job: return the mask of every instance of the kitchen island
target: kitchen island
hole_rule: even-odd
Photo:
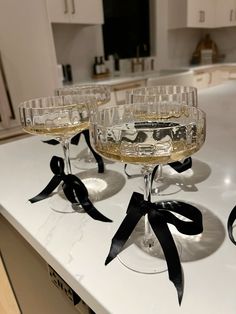
[[[106,216],[113,220],[113,223],[105,223],[93,220],[87,215],[83,213],[62,214],[50,209],[48,199],[31,205],[27,200],[38,193],[53,178],[49,166],[49,161],[53,155],[61,156],[62,152],[60,146],[52,146],[41,142],[39,137],[30,137],[0,145],[0,166],[1,172],[0,206],[1,214],[25,240],[64,280],[84,301],[96,314],[177,314],[197,314],[201,313],[214,314],[235,314],[236,308],[235,284],[236,272],[236,247],[229,240],[226,229],[228,215],[236,203],[236,169],[235,165],[236,143],[235,115],[236,81],[230,81],[218,86],[207,88],[199,92],[199,107],[207,113],[207,137],[204,146],[193,157],[193,168],[182,175],[174,176],[172,183],[175,189],[173,194],[173,186],[167,186],[160,197],[164,199],[174,199],[192,203],[203,212],[204,230],[203,235],[190,238],[186,236],[182,249],[182,263],[185,280],[184,295],[181,308],[178,304],[176,290],[168,278],[168,272],[152,275],[139,274],[124,267],[117,258],[107,266],[103,265],[110,247],[111,240],[123,218],[130,198],[134,191],[142,192],[142,177],[127,179],[124,173],[123,165],[118,163],[107,163],[106,168],[123,174],[126,182],[123,188],[111,197],[95,203],[96,207]],[[72,161],[85,146],[80,142],[79,147],[71,146]],[[22,278],[27,277],[26,273],[21,274]],[[79,173],[84,170],[72,169]],[[0,242],[2,248],[4,242]]]

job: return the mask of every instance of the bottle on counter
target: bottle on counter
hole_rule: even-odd
[[[104,74],[106,73],[106,66],[104,61],[104,57],[102,55],[100,58],[100,65],[101,73]]]
[[[95,56],[94,60],[93,69],[93,73],[94,75],[98,75],[101,74],[101,66],[99,58],[96,56]]]
[[[114,56],[114,71],[115,73],[113,74],[118,75],[120,74],[120,60],[118,54],[115,53]]]

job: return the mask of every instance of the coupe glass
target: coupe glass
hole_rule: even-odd
[[[66,169],[65,170],[66,174],[72,174],[69,153],[69,147],[70,139],[76,134],[87,128],[89,124],[89,113],[88,106],[85,99],[79,95],[69,95],[67,96],[55,96],[39,98],[23,102],[19,105],[20,119],[23,130],[28,133],[35,135],[43,135],[52,137],[60,142],[63,149]],[[67,211],[64,207],[64,201],[61,209],[59,201],[61,197],[56,200],[54,209],[62,212]]]
[[[76,168],[85,170],[78,174],[79,177],[85,185],[88,191],[90,199],[93,201],[98,201],[103,200],[110,197],[118,192],[125,184],[125,179],[123,175],[118,172],[114,170],[107,169],[102,173],[98,173],[96,166],[95,159],[92,154],[90,149],[88,148],[85,153],[82,151],[76,159],[73,159],[73,164]],[[111,95],[110,86],[102,84],[97,84],[80,84],[67,86],[56,90],[57,94],[66,96],[69,95],[81,97],[89,107],[90,111],[99,106],[109,106],[110,104]],[[89,132],[88,124],[86,131]]]
[[[105,108],[102,105],[92,112],[90,118],[90,130],[91,142],[94,148],[98,153],[106,158],[116,161],[140,165],[144,180],[144,199],[151,202],[151,177],[153,169],[156,165],[166,164],[172,162],[177,161],[190,156],[199,150],[205,141],[205,113],[195,107],[184,105],[178,105],[158,102],[146,103],[136,104],[128,104],[116,106],[112,106]],[[166,270],[166,263],[164,259],[159,257],[163,257],[162,250],[153,232],[146,215],[144,219],[143,225],[137,226],[131,237],[132,244],[122,251],[118,256],[119,260],[128,268],[141,273],[158,273]]]
[[[136,88],[127,92],[127,102],[135,103],[152,102],[172,103],[176,104],[187,105],[197,107],[198,103],[197,89],[191,86],[175,85],[160,85],[156,86],[152,86],[142,87]],[[173,182],[172,180],[168,180],[168,176],[164,176],[163,173],[164,165],[159,165],[156,174],[154,178],[154,182],[156,183],[154,190],[153,188],[153,193],[160,194],[160,189],[162,186],[169,185],[169,181]]]
[[[95,84],[76,84],[56,89],[55,93],[58,95],[78,95],[83,96],[86,100],[90,107],[93,106],[97,106],[108,103],[111,99],[111,95],[110,86],[102,84],[97,84],[93,83]],[[94,166],[95,160],[92,154],[90,149],[88,148],[84,154],[83,150],[73,163],[75,167],[80,169],[83,168],[87,169],[89,164],[93,166]]]

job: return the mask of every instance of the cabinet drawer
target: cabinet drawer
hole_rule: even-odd
[[[114,85],[111,88],[112,92],[112,96],[111,96],[113,103],[118,104],[116,105],[125,104],[126,100],[126,95],[127,91],[140,87],[147,85],[145,80],[141,80],[139,81],[134,81],[120,84]]]

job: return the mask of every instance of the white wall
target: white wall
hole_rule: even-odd
[[[196,29],[180,29],[178,30],[172,30],[168,31],[168,53],[167,53],[169,61],[169,66],[170,68],[179,67],[189,66],[192,55],[198,43],[202,36],[202,30]]]
[[[102,25],[82,25],[68,24],[70,25],[62,24],[53,24],[53,33],[56,50],[57,60],[58,64],[71,64],[72,68],[72,73],[74,82],[85,81],[91,79],[93,62],[96,55],[100,56],[103,55]]]

